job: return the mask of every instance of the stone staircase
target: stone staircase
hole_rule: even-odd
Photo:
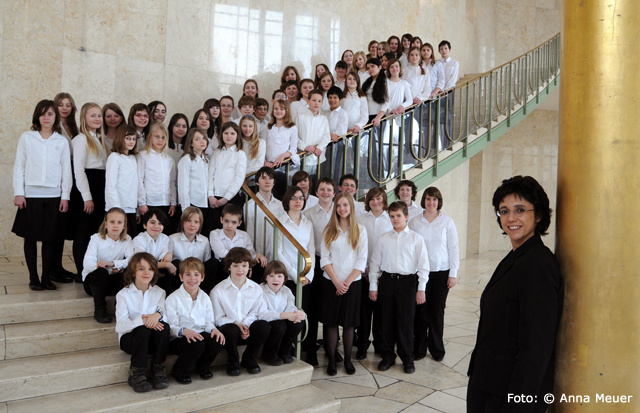
[[[27,274],[0,275],[5,289],[0,297],[0,412],[79,412],[92,411],[111,412],[130,411],[143,412],[160,410],[182,412],[192,411],[219,412],[235,411],[252,412],[276,410],[280,412],[338,412],[340,401],[310,384],[313,368],[307,364],[297,360],[288,366],[272,367],[260,362],[262,373],[251,376],[244,371],[239,377],[226,376],[226,353],[222,352],[214,362],[212,381],[203,381],[194,373],[192,385],[179,385],[170,377],[170,388],[141,394],[134,393],[126,383],[130,357],[119,349],[113,324],[99,324],[92,319],[93,303],[79,284],[58,284],[58,291],[31,292],[26,288]],[[169,356],[165,364],[170,372],[176,356]],[[114,298],[109,301],[110,313],[114,311]]]

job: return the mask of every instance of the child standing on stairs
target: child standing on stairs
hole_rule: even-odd
[[[135,392],[149,392],[152,388],[145,375],[149,353],[153,353],[153,386],[157,389],[163,389],[169,387],[164,365],[169,345],[170,330],[169,326],[163,319],[165,312],[165,291],[159,287],[155,285],[159,277],[157,260],[150,253],[142,252],[134,255],[129,262],[124,277],[125,286],[116,296],[116,331],[119,335],[119,342],[121,350],[131,355],[131,366],[129,372],[128,383]]]

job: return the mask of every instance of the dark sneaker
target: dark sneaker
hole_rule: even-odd
[[[134,391],[139,393],[151,391],[152,387],[145,376],[144,369],[140,368],[132,368],[129,370],[128,385],[132,387]]]
[[[155,389],[166,389],[169,385],[168,379],[165,371],[165,367],[162,365],[155,365],[154,363],[153,370],[153,385]]]

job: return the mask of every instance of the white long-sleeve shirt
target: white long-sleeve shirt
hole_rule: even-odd
[[[34,198],[55,198],[59,197],[63,200],[69,200],[73,180],[71,170],[70,153],[68,141],[61,135],[55,132],[47,139],[43,139],[38,131],[29,131],[22,134],[19,139],[13,173],[14,196],[22,196]]]
[[[251,142],[243,141],[243,150],[246,156],[247,161],[246,174],[249,174],[255,172],[264,166],[265,159],[266,153],[266,141],[258,138],[259,145],[258,150],[256,157],[252,159],[250,154],[251,146]]]
[[[319,112],[317,116],[310,113],[300,115],[296,118],[295,122],[298,128],[298,142],[297,147],[301,152],[309,145],[315,146],[322,151],[319,161],[315,155],[307,156],[306,165],[312,166],[325,161],[325,153],[326,146],[330,143],[331,139],[328,119]]]
[[[334,110],[326,110],[321,113],[327,118],[329,125],[330,132],[339,135],[339,136],[346,135],[349,121],[347,112],[343,108],[339,107]]]
[[[264,238],[265,230],[265,221],[266,215],[260,207],[256,208],[256,202],[251,199],[248,203],[246,215],[246,224],[247,232],[254,244],[256,252],[265,255],[269,261],[273,259],[273,228],[271,224],[266,224],[266,239]],[[272,196],[270,203],[266,201],[259,192],[255,195],[269,210],[276,218],[280,217],[284,212],[281,201]]]
[[[274,124],[271,129],[267,130],[266,153],[265,158],[267,162],[274,162],[282,153],[290,152],[292,161],[296,164],[300,164],[300,159],[297,153],[298,133],[298,129],[295,125],[289,128],[283,127],[278,127]]]
[[[431,92],[433,92],[436,88],[440,88],[440,90],[444,90],[445,82],[444,66],[443,66],[441,61],[436,61],[433,66],[429,64],[424,67],[429,72],[431,81],[431,88],[432,86]]]
[[[85,170],[90,169],[105,170],[106,166],[107,156],[101,142],[95,133],[90,132],[91,138],[98,148],[98,153],[91,152],[88,147],[87,137],[82,133],[76,136],[71,142],[75,156],[73,164],[76,186],[82,197],[84,202],[93,200],[89,185],[88,179]]]
[[[160,233],[155,241],[147,232],[142,232],[133,239],[133,247],[135,253],[146,252],[154,256],[159,262],[169,251],[169,238],[166,234]]]
[[[353,129],[356,124],[359,128],[363,128],[368,122],[368,106],[366,97],[359,97],[357,93],[347,92],[344,99],[341,101],[340,106],[346,111],[348,119],[347,126],[348,130]]]
[[[370,262],[369,273],[370,291],[378,291],[378,280],[382,272],[407,275],[418,273],[418,291],[425,291],[428,280],[429,268],[428,253],[422,237],[407,227],[399,233],[393,230],[383,234],[374,247]]]
[[[323,269],[330,264],[337,278],[342,281],[346,280],[354,269],[364,273],[367,266],[368,242],[367,231],[363,226],[359,226],[360,234],[357,249],[353,249],[349,240],[351,227],[345,232],[338,226],[338,237],[327,247],[323,237],[320,248],[321,252],[321,259],[320,264]],[[331,280],[325,269],[322,277]],[[361,279],[360,275],[353,281],[357,281]]]
[[[212,302],[216,326],[220,327],[226,324],[237,322],[250,326],[259,316],[265,312],[266,306],[263,299],[263,293],[262,289],[258,284],[248,278],[239,290],[233,283],[230,278],[227,278],[214,287],[210,294],[210,298]]]
[[[255,119],[258,126],[258,135],[261,140],[266,141],[267,137],[268,129],[268,116],[264,116],[266,117],[261,121],[256,117],[254,116]]]
[[[415,201],[411,201],[411,205],[408,206],[408,210],[409,216],[408,221],[410,221],[414,218],[420,215],[424,212],[424,209],[419,206]]]
[[[209,240],[204,236],[200,234],[197,234],[193,241],[189,241],[186,235],[182,231],[169,236],[170,243],[169,244],[169,250],[173,255],[173,259],[182,261],[190,257],[194,257],[200,259],[203,263],[207,261],[211,258],[211,250]]]
[[[452,89],[456,84],[458,79],[459,71],[459,61],[453,60],[450,56],[446,59],[440,59],[444,69],[444,80],[445,78],[444,90]]]
[[[208,188],[209,176],[208,178],[209,169],[208,160],[203,156],[197,156],[192,160],[189,154],[183,156],[178,164],[178,193],[179,203],[183,210],[192,205],[202,208],[208,208]]]
[[[393,228],[387,211],[383,211],[381,215],[377,217],[370,211],[357,217],[357,220],[360,226],[366,228],[368,239],[368,262],[367,266],[370,266],[369,263],[372,257],[374,247],[381,235],[394,229]]]
[[[357,71],[360,81],[360,85],[363,85],[364,83],[370,76],[369,72],[365,70],[365,71],[358,70],[358,73]]]
[[[122,208],[127,213],[135,213],[137,205],[137,191],[138,187],[137,168],[137,163],[134,155],[126,155],[118,153],[113,153],[107,158],[106,171],[105,204],[105,212],[111,208],[116,207]]]
[[[138,205],[163,206],[176,205],[176,189],[177,169],[174,161],[172,157],[164,152],[159,153],[152,149],[148,152],[145,150],[138,154],[137,158],[138,170]]]
[[[449,277],[457,278],[457,272],[459,268],[459,250],[457,229],[453,220],[449,217],[440,212],[438,216],[430,223],[421,215],[416,217],[409,222],[409,228],[423,237],[428,253],[430,271],[440,271],[449,270]]]
[[[399,82],[394,82],[387,78],[387,85],[389,92],[389,111],[396,109],[402,105],[405,109],[413,103],[413,97],[409,83],[403,80],[397,81]]]
[[[369,116],[378,115],[379,112],[387,112],[389,109],[389,101],[388,99],[382,104],[375,102],[372,95],[376,80],[373,80],[369,88],[365,93],[366,94],[368,111]],[[387,94],[390,98],[389,89],[389,81],[387,78]]]
[[[165,306],[166,293],[163,289],[155,285],[149,287],[144,293],[135,286],[135,283],[132,283],[118,292],[116,296],[116,325],[115,329],[118,334],[119,341],[123,335],[132,331],[136,328],[143,325],[142,315],[150,315],[160,311],[161,315],[166,313]]]
[[[312,263],[311,269],[306,276],[310,283],[313,279],[314,275],[316,249],[315,248],[313,226],[310,220],[303,214],[299,225],[292,220],[286,212],[279,219],[282,224],[304,249],[309,253]],[[298,251],[294,245],[284,236],[282,232],[279,232],[278,253],[278,258],[286,267],[289,279],[296,283],[298,279]]]
[[[293,102],[290,104],[291,117],[294,121],[299,115],[303,114],[310,113],[309,106],[308,102],[304,99],[300,99],[299,101]]]
[[[198,333],[205,332],[210,334],[214,330],[216,330],[214,313],[212,303],[209,297],[205,292],[199,289],[196,300],[193,300],[191,296],[185,289],[183,284],[166,299],[166,321],[170,325],[171,335],[171,339],[178,338],[178,334],[182,328],[193,330]]]
[[[90,241],[84,256],[82,277],[84,282],[86,276],[97,269],[97,264],[101,261],[113,262],[115,267],[107,267],[106,269],[110,275],[114,269],[121,270],[125,269],[131,256],[134,254],[131,237],[127,234],[125,240],[113,240],[107,236],[104,239],[97,233],[91,236]]]
[[[247,168],[247,157],[245,153],[234,145],[230,149],[224,148],[215,151],[210,160],[208,176],[209,178],[208,191],[208,195],[220,197],[230,200],[237,195],[240,190],[245,179]]]
[[[252,241],[247,232],[237,229],[233,239],[231,239],[225,234],[223,229],[217,229],[210,232],[209,239],[211,248],[214,254],[215,258],[221,261],[229,252],[233,247],[239,247],[247,249],[251,254],[252,258],[256,259],[256,253],[254,249]]]
[[[410,65],[403,69],[403,75],[402,79],[409,83],[411,92],[413,97],[417,97],[424,101],[428,98],[432,90],[431,85],[431,80],[429,72],[425,69],[425,75],[421,74],[422,68],[421,66],[414,66]]]
[[[295,297],[289,288],[283,285],[278,292],[273,292],[265,282],[259,286],[261,286],[263,293],[263,300],[265,304],[265,311],[259,315],[259,318],[268,322],[278,320],[280,320],[280,314],[284,312],[294,312],[298,310],[295,304]]]
[[[322,241],[322,233],[327,225],[332,215],[333,211],[333,201],[328,211],[325,211],[319,203],[312,207],[305,210],[304,214],[307,220],[311,222],[313,227],[313,231],[314,245],[319,246]],[[316,251],[318,256],[321,254],[319,249]]]

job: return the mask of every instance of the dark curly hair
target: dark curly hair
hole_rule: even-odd
[[[493,195],[492,204],[495,211],[498,211],[500,203],[509,195],[513,195],[527,201],[533,205],[535,214],[540,220],[535,227],[535,234],[543,236],[547,234],[547,230],[550,225],[552,210],[549,206],[549,198],[541,185],[531,176],[518,176],[503,180],[501,185],[497,188]],[[498,216],[497,222],[501,229],[503,228]]]

